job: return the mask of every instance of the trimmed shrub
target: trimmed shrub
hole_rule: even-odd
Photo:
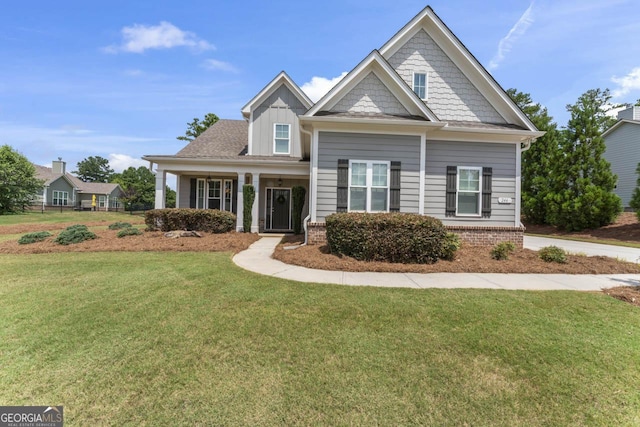
[[[129,223],[125,222],[116,222],[114,223],[109,225],[108,228],[108,229],[113,230],[117,230],[131,227],[133,226]]]
[[[78,224],[68,227],[59,234],[54,241],[55,242],[62,245],[66,245],[78,243],[88,240],[96,239],[96,235],[92,232],[88,230],[87,226]]]
[[[554,246],[548,246],[540,249],[538,254],[541,259],[546,262],[554,262],[563,264],[567,263],[566,252],[562,248]]]
[[[39,232],[35,232],[26,234],[21,237],[18,241],[19,244],[30,244],[43,241],[45,240],[52,235],[52,234],[46,231],[43,231]]]
[[[293,228],[294,234],[300,234],[302,230],[302,212],[304,205],[305,201],[306,189],[302,186],[295,186],[292,188],[293,210]]]
[[[391,262],[396,263],[433,263],[440,259],[452,259],[459,243],[457,239],[449,236],[440,220],[432,217],[405,213],[382,213],[378,214],[360,213],[337,213],[326,217],[326,236],[331,252],[335,254],[349,256],[358,260]]]
[[[179,209],[171,208],[169,209],[156,209],[145,212],[145,222],[148,230],[153,231],[159,230],[164,232],[178,230],[200,231],[214,233],[225,233],[234,230],[236,225],[236,215],[230,212],[217,210],[189,209]]]
[[[246,233],[251,232],[252,216],[252,208],[255,198],[255,190],[252,184],[244,184],[243,187],[243,231]]]
[[[456,251],[461,248],[461,243],[459,238],[457,234],[451,233],[447,233],[443,241],[442,246],[442,255],[440,258],[448,261],[452,261],[455,259]]]
[[[491,253],[491,258],[497,260],[508,260],[509,255],[515,250],[515,244],[510,241],[505,241],[497,244],[492,248]]]
[[[122,229],[117,233],[117,238],[122,238],[127,236],[138,235],[142,235],[143,233],[137,228],[135,228],[130,226]]]

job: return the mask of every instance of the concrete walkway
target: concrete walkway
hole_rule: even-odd
[[[310,269],[283,263],[270,257],[282,237],[263,237],[248,248],[233,257],[234,263],[247,270],[265,275],[302,282],[337,284],[343,285],[414,288],[478,288],[519,290],[566,290],[597,291],[605,288],[628,285],[640,286],[640,275],[632,274],[602,275],[525,274],[457,273],[387,273],[330,271]]]

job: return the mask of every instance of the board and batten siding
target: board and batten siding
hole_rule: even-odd
[[[339,159],[360,160],[370,160],[401,161],[401,171],[400,212],[418,213],[419,197],[420,149],[420,136],[373,134],[330,132],[319,132],[318,143],[318,161],[317,200],[316,221],[324,222],[326,216],[336,212],[337,165]]]
[[[624,207],[629,207],[631,197],[636,185],[637,176],[636,169],[640,160],[640,122],[638,123],[623,123],[616,129],[606,136],[605,140],[606,144],[606,150],[604,154],[605,159],[611,164],[611,171],[618,176],[617,186],[614,192],[621,198]]]
[[[286,86],[282,85],[253,111],[252,140],[252,155],[258,155],[269,156],[274,155],[274,123],[290,124],[290,152],[289,156],[296,157],[301,157],[300,140],[300,133],[297,115],[305,113],[307,109]]]
[[[425,214],[441,219],[445,225],[470,225],[513,226],[515,222],[516,202],[516,145],[503,143],[444,142],[427,140],[426,154],[425,209]],[[447,166],[467,166],[492,167],[492,209],[490,218],[466,217],[445,217],[446,189],[446,174]],[[498,198],[512,198],[512,204],[498,204]]]

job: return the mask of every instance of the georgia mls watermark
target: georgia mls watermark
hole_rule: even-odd
[[[63,427],[63,406],[0,406],[0,427]]]

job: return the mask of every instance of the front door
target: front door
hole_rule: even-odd
[[[266,230],[291,230],[291,190],[287,188],[267,188],[266,207]]]

